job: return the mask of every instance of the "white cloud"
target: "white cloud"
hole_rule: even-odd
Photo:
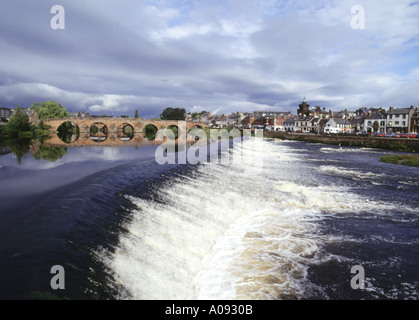
[[[138,108],[143,115],[158,116],[165,107],[176,106],[190,109],[196,106],[209,106],[222,112],[280,108],[295,110],[304,95],[315,104],[330,108],[351,104],[355,107],[370,104],[393,104],[409,105],[417,100],[419,40],[419,5],[407,0],[361,0],[355,3],[351,0],[298,1],[250,0],[202,1],[124,1],[120,3],[104,3],[94,0],[87,3],[77,0],[68,3],[68,29],[59,34],[33,23],[40,20],[41,10],[35,5],[27,13],[17,1],[5,0],[2,8],[5,18],[0,21],[0,89],[0,104],[22,104],[53,99],[74,111],[132,113]],[[352,30],[350,23],[352,16],[350,9],[355,4],[364,5],[366,15],[366,30]],[[21,29],[12,28],[16,12],[20,12]]]

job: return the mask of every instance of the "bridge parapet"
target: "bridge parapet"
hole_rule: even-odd
[[[131,126],[133,129],[133,138],[131,144],[135,144],[144,140],[144,128],[148,125],[154,125],[158,130],[167,128],[171,126],[179,126],[179,121],[155,120],[149,120],[142,118],[96,118],[90,117],[88,118],[73,118],[51,119],[47,119],[43,120],[44,125],[48,126],[51,132],[55,133],[54,138],[59,139],[56,134],[58,132],[58,128],[65,122],[70,122],[79,128],[79,138],[67,146],[76,145],[86,146],[91,145],[90,137],[91,127],[95,125],[100,128],[107,127],[106,133],[109,135],[110,141],[114,137],[118,137],[124,130],[125,126]],[[195,127],[198,126],[202,128],[206,128],[207,124],[200,123],[186,122],[186,127],[188,132]],[[119,144],[116,141],[114,145]],[[126,145],[130,145],[130,143],[126,143]],[[57,141],[54,142],[56,145]]]
[[[66,122],[71,122],[79,127],[80,132],[89,132],[92,125],[99,123],[104,124],[108,128],[109,132],[117,132],[118,128],[122,128],[128,125],[132,127],[136,133],[142,133],[145,126],[150,124],[154,126],[158,129],[162,129],[166,128],[170,126],[178,126],[178,121],[158,120],[149,120],[142,118],[96,118],[91,117],[87,118],[73,118],[51,119],[47,119],[43,120],[44,124],[50,127],[50,131],[57,132],[59,127]],[[191,130],[194,126],[199,126],[202,128],[206,128],[208,125],[201,123],[186,122],[187,130]]]

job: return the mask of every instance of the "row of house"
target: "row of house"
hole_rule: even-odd
[[[250,113],[242,112],[235,112],[229,115],[211,115],[210,112],[202,114],[193,118],[187,115],[187,120],[197,122],[205,123],[214,128],[233,127],[246,128],[244,129],[254,128],[272,131],[298,132],[305,133],[323,133],[327,134],[342,133],[368,133],[372,132],[383,133],[396,133],[419,132],[419,113],[417,107],[403,108],[395,108],[391,107],[387,110],[380,108],[361,108],[355,111],[328,111],[318,106],[311,108],[304,97],[303,102],[299,105],[296,116],[289,112],[267,111],[255,111]]]
[[[332,114],[323,118],[317,116],[309,117],[289,117],[284,123],[284,131],[291,132],[297,132],[308,133],[310,132],[330,134],[335,133],[369,133],[373,132],[380,133],[398,133],[419,132],[419,114],[418,109],[413,107],[407,108],[396,108],[391,107],[388,111],[382,110],[369,112],[358,116],[348,115],[338,117]]]

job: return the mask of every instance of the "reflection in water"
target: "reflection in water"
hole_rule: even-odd
[[[127,124],[125,125],[123,125],[122,129],[118,130],[118,138],[122,141],[129,141],[133,139],[134,135],[134,129],[131,125]]]
[[[55,146],[49,146],[41,145],[34,155],[33,156],[35,160],[40,160],[42,159],[50,161],[50,162],[54,162],[60,159],[66,154],[67,154],[68,148]]]
[[[0,155],[7,154],[11,152],[10,148],[6,146],[0,146]]]
[[[43,145],[40,141],[36,140],[24,139],[11,139],[3,142],[3,144],[0,148],[1,152],[0,155],[5,155],[12,152],[15,156],[17,163],[20,164],[25,155],[30,154],[36,160],[46,160],[52,162],[54,162],[62,158],[68,152],[68,147],[60,146],[53,146]]]
[[[75,124],[68,121],[66,122],[65,122],[57,129],[58,133],[57,134],[60,139],[64,142],[69,144],[74,142],[78,140],[80,135],[80,131],[79,127]]]
[[[85,132],[79,132],[78,127],[73,126],[69,121],[68,124],[62,127],[60,132],[42,141],[26,139],[12,140],[2,141],[0,154],[15,153],[15,158],[20,165],[24,156],[29,153],[35,160],[45,160],[50,162],[54,162],[61,159],[67,154],[70,147],[78,148],[83,147],[90,147],[99,145],[106,148],[135,147],[136,148],[160,145],[162,141],[156,141],[155,137],[158,129],[151,125],[148,129],[144,131],[144,135],[134,133],[134,129],[128,125],[113,132],[109,132],[105,125],[101,126],[92,126],[92,130]],[[195,139],[188,137],[185,147],[183,144],[179,145],[177,141],[175,143],[175,152],[181,151],[187,146],[195,143]],[[167,128],[167,130],[177,130],[177,127],[173,128]]]
[[[90,128],[90,137],[92,141],[97,142],[101,142],[106,141],[106,140],[108,137],[108,129],[106,125],[102,123],[94,123]]]
[[[17,162],[20,164],[24,156],[29,152],[31,145],[31,140],[29,139],[14,139],[12,140],[8,140],[4,142],[6,147],[13,153],[15,154]]]

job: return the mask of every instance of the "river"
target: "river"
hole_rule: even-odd
[[[154,157],[156,146],[136,147],[85,147],[51,151],[57,156],[36,157],[33,153],[16,156],[13,152],[0,155],[0,299],[9,299],[268,299],[419,299],[419,169],[380,162],[379,156],[396,153],[375,149],[342,147],[291,141],[263,140],[263,154],[247,145],[231,149],[230,153],[240,153],[248,161],[220,164],[211,162],[197,165],[158,165]],[[65,269],[65,290],[51,290],[51,268],[56,264]],[[365,276],[365,289],[355,289],[351,286],[352,266],[362,266]]]

